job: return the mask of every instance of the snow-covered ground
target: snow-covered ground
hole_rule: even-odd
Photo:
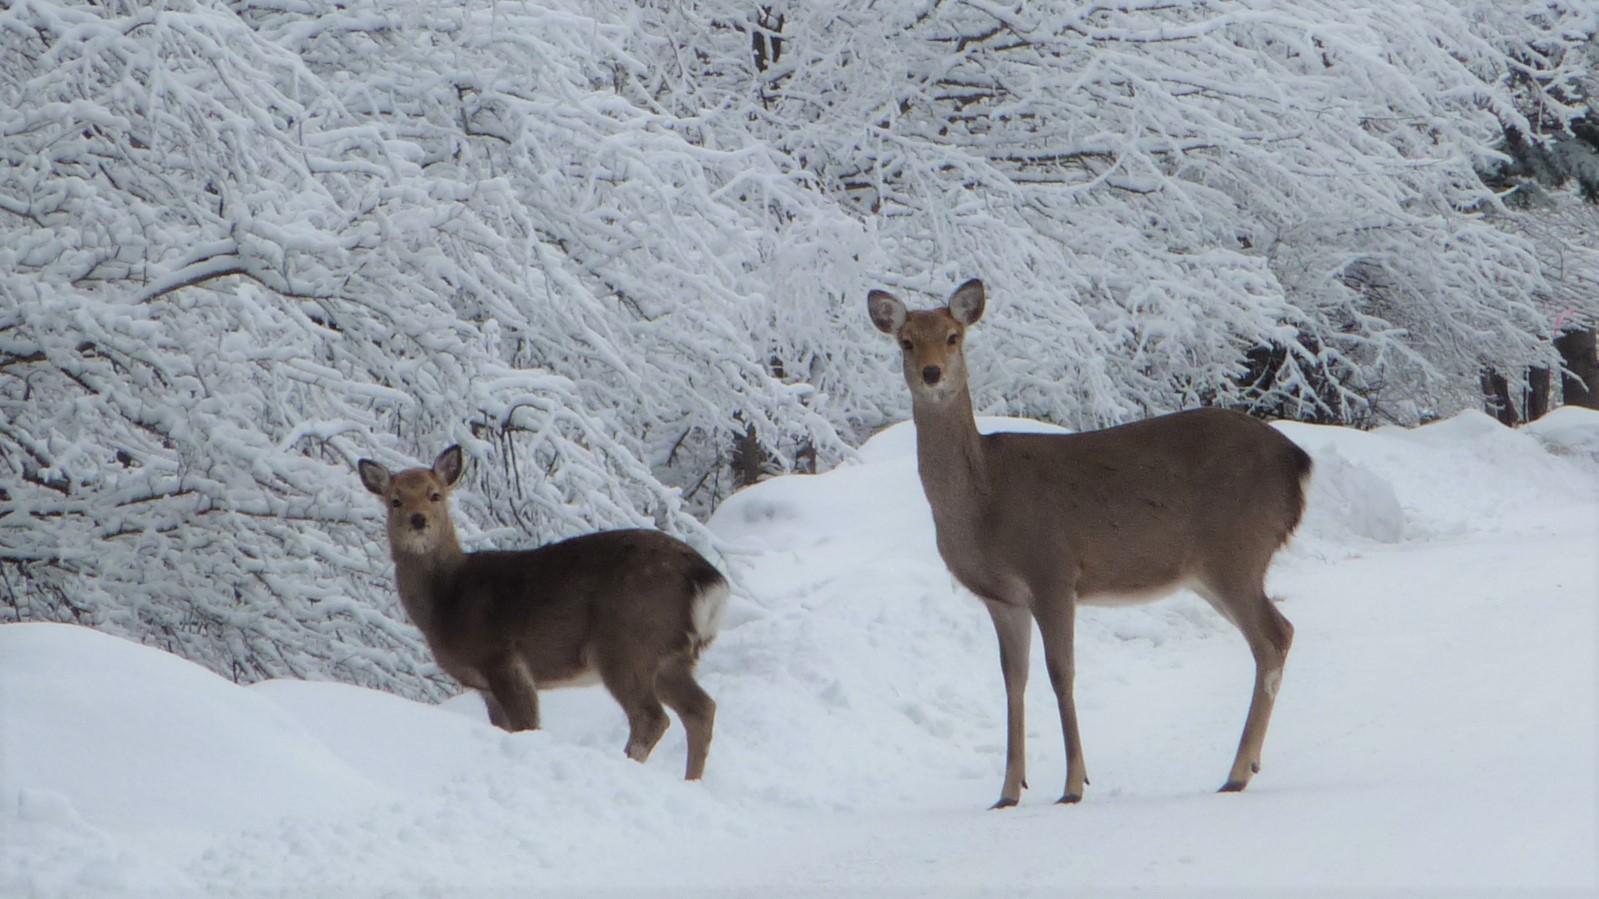
[[[1298,633],[1260,773],[1245,794],[1217,795],[1238,738],[1253,671],[1242,639],[1197,598],[1080,614],[1078,696],[1091,785],[1082,805],[1057,807],[1064,759],[1039,652],[1029,694],[1030,790],[1019,809],[991,813],[1003,770],[1003,702],[992,629],[978,602],[954,588],[937,557],[907,424],[878,435],[852,463],[823,475],[778,478],[737,495],[712,520],[740,594],[700,670],[720,709],[707,780],[684,784],[682,728],[675,725],[646,767],[623,759],[624,718],[601,689],[545,694],[545,732],[509,735],[490,728],[475,696],[433,707],[341,684],[277,681],[242,688],[165,652],[68,625],[23,624],[0,627],[0,896],[448,896],[631,891],[725,895],[1020,895],[1063,887],[1098,895],[1148,889],[1232,894],[1242,889],[1493,896],[1596,891],[1596,605],[1599,595],[1599,415],[1568,408],[1517,432],[1472,413],[1413,431],[1282,426],[1319,464],[1306,524],[1271,576]]]

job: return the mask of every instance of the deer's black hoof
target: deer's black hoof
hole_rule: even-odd
[[[1014,798],[1002,798],[990,806],[990,810],[1004,809],[1014,807],[1019,804],[1019,800]]]
[[[1220,788],[1218,792],[1227,793],[1231,793],[1242,792],[1245,788],[1247,784],[1245,782],[1233,781],[1229,781]]]
[[[1081,793],[1066,793],[1058,800],[1056,804],[1068,805],[1079,803],[1082,799]]]

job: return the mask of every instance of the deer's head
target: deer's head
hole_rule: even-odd
[[[966,329],[980,319],[985,307],[985,287],[979,279],[971,279],[953,291],[945,308],[908,312],[899,298],[880,290],[872,290],[868,297],[869,313],[875,326],[898,341],[902,352],[904,376],[915,400],[942,404],[962,390],[968,381],[964,349]]]
[[[463,461],[461,448],[457,445],[448,448],[438,455],[431,468],[414,468],[391,474],[381,463],[368,459],[359,460],[358,469],[362,483],[370,491],[383,499],[388,510],[387,531],[393,549],[419,555],[429,554],[442,547],[455,545],[455,536],[448,505],[449,491],[462,473]]]

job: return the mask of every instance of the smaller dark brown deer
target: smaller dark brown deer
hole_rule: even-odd
[[[462,552],[449,510],[449,493],[464,469],[461,448],[451,445],[428,467],[394,473],[369,458],[357,462],[361,482],[388,505],[387,529],[401,601],[444,672],[483,695],[492,723],[508,731],[536,730],[540,725],[538,690],[603,683],[625,711],[630,727],[626,756],[644,763],[670,724],[661,704],[677,712],[687,734],[686,780],[702,778],[712,737],[716,705],[692,676],[700,653],[716,636],[729,591],[724,577],[692,547],[662,532],[640,529],[596,532],[529,550]]]

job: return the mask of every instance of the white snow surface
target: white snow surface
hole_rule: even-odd
[[[0,896],[453,896],[542,894],[823,895],[1239,894],[1529,895],[1596,892],[1596,604],[1599,600],[1599,414],[1569,409],[1516,432],[1474,412],[1410,431],[1281,425],[1319,464],[1304,528],[1273,568],[1270,587],[1298,631],[1260,773],[1244,794],[1218,794],[1239,735],[1253,669],[1242,639],[1200,600],[1184,594],[1154,605],[1080,611],[1077,693],[1091,785],[1081,805],[1057,806],[1064,766],[1057,719],[1037,648],[1028,698],[1029,789],[1020,808],[988,812],[1003,771],[1004,710],[994,637],[981,604],[954,585],[937,557],[908,423],[889,428],[828,474],[776,478],[734,495],[712,520],[736,594],[700,672],[720,715],[706,780],[683,783],[684,742],[677,722],[646,766],[623,758],[624,716],[599,687],[544,694],[546,731],[509,735],[492,728],[472,694],[432,706],[345,684],[278,680],[241,687],[163,651],[67,624],[0,626]],[[991,418],[989,430],[1035,426]]]

